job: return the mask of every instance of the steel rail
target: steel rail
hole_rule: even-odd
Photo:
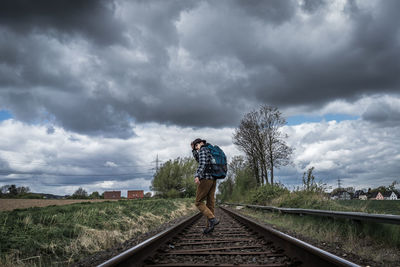
[[[263,225],[255,221],[224,207],[219,207],[240,222],[246,225],[250,228],[266,238],[271,240],[283,249],[288,256],[298,259],[303,263],[303,266],[349,266],[353,267],[360,266],[356,264],[341,258],[326,251],[320,249],[302,241],[265,225]]]
[[[288,208],[282,208],[270,206],[265,206],[244,204],[228,203],[224,204],[230,205],[243,206],[254,209],[259,209],[263,210],[276,211],[283,213],[297,214],[301,215],[306,214],[311,215],[328,217],[335,218],[348,219],[358,221],[365,221],[379,223],[396,224],[400,224],[400,215],[380,214],[374,214],[358,212],[349,212],[335,211],[312,209]]]
[[[315,247],[302,241],[280,232],[267,226],[259,224],[255,221],[226,208],[220,207],[224,212],[239,222],[260,235],[276,244],[276,247],[283,249],[286,255],[290,257],[294,260],[303,264],[300,266],[350,266],[354,267],[359,266],[346,260]],[[201,213],[194,215],[182,222],[154,236],[97,266],[103,267],[116,266],[142,266],[145,259],[155,254],[158,249],[164,244],[178,235],[187,227],[195,222],[202,217]],[[217,252],[199,252],[200,249],[191,249],[194,251],[182,251],[182,254],[192,253],[204,255],[208,255]],[[175,264],[171,263],[170,266],[180,266],[178,262]],[[226,252],[236,255],[240,252]],[[267,253],[267,251],[261,252],[252,252],[258,254],[263,253]],[[224,266],[224,264],[218,264],[218,266]],[[199,263],[193,266],[200,266]],[[161,266],[167,266],[169,264]],[[222,254],[218,252],[217,254]],[[206,241],[207,239],[202,240]]]
[[[142,261],[146,258],[153,254],[156,249],[162,244],[166,242],[175,236],[186,227],[201,218],[202,214],[198,213],[194,215],[176,225],[169,228],[152,237],[133,247],[127,250],[103,263],[97,266],[100,267],[107,267],[120,265],[123,266],[141,266]]]

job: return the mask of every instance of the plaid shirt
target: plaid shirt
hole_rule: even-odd
[[[208,173],[206,169],[211,163],[211,158],[212,158],[211,154],[209,150],[206,146],[202,146],[199,151],[198,154],[199,161],[199,165],[196,172],[195,177],[199,177],[199,179],[214,179],[211,175],[211,173]]]

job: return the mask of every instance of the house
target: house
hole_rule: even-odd
[[[350,200],[351,198],[351,194],[345,190],[341,190],[336,192],[332,195],[331,194],[331,199],[334,200]]]
[[[354,194],[353,198],[357,199],[361,199],[360,198],[361,195],[365,195],[367,194],[367,190],[366,189],[362,189],[360,190],[356,190],[354,193]]]
[[[384,200],[384,195],[383,197],[382,193],[378,192],[374,192],[370,195],[369,199],[374,200]]]
[[[384,199],[387,200],[398,200],[398,197],[396,193],[392,191],[388,192],[385,192],[383,195]]]
[[[360,194],[358,198],[358,199],[363,200],[367,200],[368,198],[366,194]]]
[[[127,194],[128,199],[133,199],[144,198],[144,191],[142,190],[129,190]]]
[[[105,192],[104,193],[104,199],[121,199],[121,191],[107,191]]]

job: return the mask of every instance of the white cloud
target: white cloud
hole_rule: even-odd
[[[3,174],[11,170],[14,174],[0,176],[0,184],[13,184],[30,186],[33,191],[60,194],[71,194],[81,186],[89,192],[94,191],[140,189],[148,191],[154,171],[156,156],[162,162],[179,157],[191,157],[190,142],[196,138],[203,138],[211,143],[220,145],[229,158],[242,153],[232,143],[233,128],[186,128],[170,125],[162,125],[154,123],[139,124],[134,127],[135,136],[125,140],[121,139],[94,137],[69,132],[56,126],[50,135],[48,131],[48,125],[30,125],[11,119],[0,122],[0,164]],[[375,124],[360,119],[351,121],[310,123],[284,127],[284,131],[289,134],[288,144],[295,149],[293,157],[294,166],[281,168],[275,172],[276,178],[285,184],[292,185],[301,183],[301,174],[314,165],[317,179],[321,179],[325,182],[334,186],[338,178],[342,179],[345,186],[354,186],[358,188],[365,188],[389,184],[394,180],[399,180],[400,150],[400,126],[386,127],[379,127]]]
[[[48,134],[47,125],[31,125],[10,119],[0,122],[0,163],[2,173],[11,171],[13,173],[6,176],[0,176],[0,184],[13,184],[29,186],[33,191],[60,194],[71,194],[81,186],[89,192],[95,191],[141,189],[148,191],[155,168],[157,155],[162,162],[179,157],[192,157],[190,142],[199,137],[207,139],[211,143],[220,145],[226,152],[229,158],[238,153],[236,149],[231,142],[232,129],[226,128],[217,130],[210,128],[196,129],[162,125],[153,123],[138,125],[134,129],[138,135],[127,140],[86,136],[69,132],[55,126],[53,134]]]
[[[336,122],[337,121],[314,123],[305,123],[300,125],[284,127],[290,137],[288,141],[291,146],[295,148],[294,162],[298,177],[299,178],[301,173],[314,166],[317,177],[334,186],[338,178],[342,178],[346,186],[367,187],[372,187],[380,185],[387,185],[396,179],[399,180],[400,163],[398,155],[400,152],[400,146],[396,140],[400,140],[400,127],[390,128],[378,127],[375,125],[361,120]],[[287,180],[296,181],[291,177],[286,177]],[[296,180],[300,183],[300,179]]]

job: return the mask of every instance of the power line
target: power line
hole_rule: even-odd
[[[38,172],[18,172],[6,170],[7,171],[1,170],[0,171],[0,175],[3,176],[7,176],[12,174],[33,175],[39,175],[58,176],[70,176],[85,177],[83,176],[98,177],[116,176],[120,176],[139,175],[149,175],[153,173],[147,172],[128,173],[112,174],[65,174],[52,173]],[[6,174],[1,174],[2,171],[7,172]]]
[[[116,164],[116,166],[103,166],[87,164],[66,163],[61,162],[59,164],[62,166],[66,166],[71,167],[71,166],[96,168],[102,168],[119,167],[117,168],[124,167],[148,167],[152,166],[152,164],[148,164],[138,165],[140,164],[134,165],[120,165]],[[32,162],[21,162],[10,160],[0,159],[2,160],[6,163],[11,163],[14,165],[29,165],[48,166],[53,166],[56,164],[54,163]]]

